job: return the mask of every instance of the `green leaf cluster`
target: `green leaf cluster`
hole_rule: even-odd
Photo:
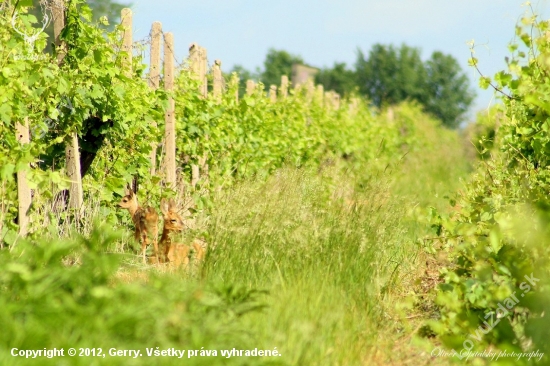
[[[501,350],[524,352],[538,350],[545,353],[544,362],[548,362],[548,331],[550,324],[547,317],[549,292],[548,282],[550,271],[549,254],[550,202],[547,195],[550,190],[550,142],[548,132],[550,120],[548,73],[545,61],[550,51],[550,44],[547,34],[549,23],[529,16],[528,20],[516,29],[517,40],[510,48],[512,55],[508,60],[508,70],[497,73],[494,78],[496,85],[503,94],[503,112],[492,114],[493,121],[481,120],[486,138],[481,138],[478,146],[485,159],[456,201],[456,213],[449,217],[441,214],[436,221],[442,237],[441,249],[449,253],[451,263],[442,270],[443,283],[438,288],[436,302],[440,308],[440,319],[430,324],[447,346],[460,352],[463,348],[478,351],[490,348]],[[530,364],[534,360],[517,360],[517,364]],[[507,311],[496,317],[501,306],[505,306]],[[537,281],[527,280],[534,277]]]

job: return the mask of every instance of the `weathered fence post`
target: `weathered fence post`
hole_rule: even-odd
[[[195,43],[191,43],[189,50],[189,58],[191,70],[192,74],[199,80],[199,86],[198,91],[201,96],[206,97],[208,88],[206,75],[207,65],[207,50]]]
[[[53,18],[54,24],[54,41],[57,53],[57,60],[58,64],[61,64],[65,56],[67,51],[66,44],[60,40],[60,36],[61,32],[65,25],[65,19],[64,2],[53,2],[52,11]]]
[[[155,90],[159,88],[160,82],[160,43],[162,31],[162,26],[160,22],[155,22],[152,24],[151,37],[150,59],[149,80],[149,86]],[[156,171],[156,164],[157,142],[152,142],[151,145],[152,150],[150,156],[150,160],[151,164],[150,173],[151,175],[155,175]],[[155,121],[151,127],[155,129],[158,127]]]
[[[314,93],[315,87],[314,82],[312,78],[308,78],[308,79],[306,82],[306,99],[308,103],[312,101]]]
[[[204,47],[199,47],[199,60],[200,58],[199,65],[199,79],[201,82],[201,93],[204,98],[206,98],[208,93],[207,72],[207,51]]]
[[[390,106],[389,108],[388,106],[387,113],[387,118],[389,122],[393,122],[394,120],[394,110],[392,106]]]
[[[325,91],[324,94],[324,103],[323,103],[326,107],[331,108],[332,108],[332,103],[331,92],[329,91]]]
[[[333,101],[334,109],[338,110],[340,107],[340,100],[341,98],[339,94],[333,91]]]
[[[27,235],[29,219],[28,213],[31,203],[31,191],[27,181],[27,173],[24,169],[17,172],[18,205],[18,215],[19,235],[23,236]],[[24,124],[16,123],[16,137],[20,144],[28,144],[30,141],[28,118],[24,118]]]
[[[83,203],[83,194],[80,157],[77,131],[72,131],[66,143],[65,151],[66,161],[66,173],[71,182],[69,190],[69,207],[80,209]],[[53,6],[54,28],[54,33],[55,43],[58,50],[57,60],[59,64],[61,64],[66,53],[66,44],[60,40],[60,34],[65,25],[65,16],[63,6]]]
[[[165,159],[164,164],[166,171],[166,183],[168,187],[175,188],[176,182],[176,141],[175,118],[175,103],[172,95],[171,94],[174,84],[174,65],[173,42],[173,34],[169,32],[164,34],[164,88],[169,93],[168,108],[165,113]]]
[[[318,84],[315,91],[315,98],[316,102],[320,105],[323,105],[324,99],[324,88],[322,84]]]
[[[239,86],[240,82],[239,77],[236,73],[233,73],[233,74],[230,81],[230,88],[234,88],[235,90],[235,100],[237,104],[239,101]]]
[[[122,64],[125,71],[125,75],[130,78],[132,75],[132,59],[133,55],[132,42],[133,42],[132,35],[132,13],[131,9],[127,8],[123,8],[121,11],[121,24],[124,29],[123,37],[122,54]]]
[[[286,98],[288,94],[288,92],[289,80],[287,75],[282,75],[281,78],[280,94],[282,98]]]
[[[360,101],[359,98],[355,97],[352,97],[349,104],[349,111],[352,116],[355,116],[357,113]]]
[[[199,62],[200,58],[199,47],[196,43],[192,43],[189,48],[189,60],[191,72],[194,76],[198,78],[199,72]]]
[[[269,94],[270,100],[273,104],[274,103],[277,101],[277,87],[276,85],[272,85],[271,84]]]
[[[196,186],[200,178],[199,170],[199,166],[195,164],[191,164],[192,172],[191,184],[193,188]]]
[[[219,60],[215,60],[212,68],[213,76],[213,95],[215,100],[219,103],[221,102],[222,93],[223,85],[223,79],[221,69],[221,61]]]
[[[246,85],[246,94],[248,95],[252,95],[254,92],[256,86],[254,81],[252,80],[247,80]]]

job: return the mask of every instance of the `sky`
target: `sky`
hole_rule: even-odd
[[[331,67],[336,62],[346,62],[351,68],[356,60],[358,48],[366,54],[375,43],[399,45],[404,44],[421,49],[422,59],[428,59],[434,51],[440,51],[455,57],[471,80],[471,84],[478,94],[471,113],[486,109],[495,102],[492,92],[479,89],[478,84],[479,75],[467,63],[471,53],[467,42],[474,40],[476,45],[475,52],[481,71],[488,76],[506,68],[504,58],[509,54],[507,46],[514,38],[515,26],[528,9],[524,0],[291,0],[132,0],[134,40],[145,39],[148,35],[153,21],[160,21],[164,32],[173,32],[177,60],[181,62],[188,56],[188,46],[194,42],[207,49],[210,65],[214,59],[222,60],[222,70],[229,71],[238,64],[252,71],[262,66],[268,50],[273,48],[301,56],[307,64],[317,67]],[[550,14],[550,0],[536,0],[531,3],[536,12],[544,18]]]

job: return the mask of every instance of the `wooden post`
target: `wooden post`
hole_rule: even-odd
[[[219,103],[221,102],[222,91],[223,87],[223,79],[221,69],[221,61],[219,60],[215,60],[214,63],[212,70],[213,74],[213,95],[215,100]]]
[[[230,83],[230,89],[233,88],[235,89],[235,100],[237,104],[239,101],[239,86],[240,82],[239,77],[236,73],[233,73]]]
[[[289,80],[287,75],[282,75],[281,77],[281,81],[280,94],[282,98],[286,98],[288,94],[288,92]]]
[[[124,29],[122,51],[123,51],[122,58],[122,64],[125,71],[125,75],[130,78],[132,75],[132,59],[133,55],[132,42],[133,42],[132,35],[132,13],[131,9],[127,8],[123,8],[121,11],[121,23]]]
[[[352,97],[349,106],[349,111],[352,116],[355,116],[357,113],[360,101],[359,98],[355,97]]]
[[[246,85],[246,94],[248,95],[252,95],[254,92],[256,86],[254,81],[252,80],[247,80]]]
[[[204,185],[208,184],[209,176],[209,167],[208,160],[207,151],[204,151],[203,156],[198,158],[199,167],[203,174],[199,174],[198,176],[199,180],[202,177]],[[209,136],[207,135],[206,134],[205,139],[207,141],[209,140]]]
[[[199,64],[199,79],[201,83],[200,90],[200,92],[204,98],[206,98],[208,93],[207,72],[207,51],[204,47],[199,47],[199,57],[200,55]]]
[[[394,120],[394,110],[392,106],[390,106],[389,108],[388,106],[387,113],[387,118],[389,122],[393,122]]]
[[[175,103],[173,97],[170,95],[168,108],[165,114],[165,156],[166,182],[167,186],[171,188],[175,188],[176,182],[176,141],[175,118]],[[166,91],[171,94],[174,84],[174,66],[173,43],[173,34],[170,32],[164,34],[164,86]]]
[[[320,85],[317,85],[315,92],[315,98],[316,102],[320,105],[323,105],[324,99],[324,89],[323,85],[319,84]]]
[[[277,86],[275,85],[271,85],[269,94],[270,100],[273,104],[274,103],[277,101]]]
[[[325,91],[324,94],[324,103],[323,101],[324,106],[329,107],[330,109],[331,103],[330,93],[329,91]]]
[[[310,78],[309,78],[306,83],[306,98],[307,102],[311,102],[313,98],[315,88],[313,80]]]
[[[27,181],[27,173],[24,169],[17,172],[18,206],[18,214],[19,236],[26,236],[28,229],[29,218],[28,213],[31,203],[31,191]],[[20,144],[28,144],[30,141],[28,118],[25,116],[24,124],[16,123],[16,137]]]
[[[199,87],[198,91],[201,96],[206,97],[208,88],[206,73],[207,69],[207,51],[196,43],[192,43],[189,49],[189,57],[190,65],[192,73],[199,81]]]
[[[191,184],[193,188],[195,188],[200,178],[199,171],[199,166],[195,164],[193,164],[191,165],[192,171],[192,175]]]
[[[339,94],[335,92],[333,92],[333,103],[334,109],[338,110],[340,107],[340,99],[341,99]]]
[[[69,207],[79,209],[82,207],[83,201],[83,193],[81,172],[79,146],[78,145],[78,136],[76,130],[70,134],[65,146],[66,164],[66,173],[71,182],[69,190]],[[62,31],[65,25],[65,19],[64,8],[61,6],[53,6],[54,26],[54,37],[58,51],[57,59],[59,64],[61,64],[66,53],[66,45],[59,38]]]
[[[81,209],[83,202],[83,193],[81,171],[80,156],[79,152],[78,137],[76,132],[74,132],[69,136],[69,140],[65,148],[66,160],[66,165],[67,175],[71,182],[69,193],[69,207],[77,209]]]
[[[60,40],[60,34],[65,25],[65,19],[64,4],[66,4],[63,1],[59,2],[52,2],[52,12],[54,23],[54,41],[57,52],[57,58],[58,64],[61,64],[67,52],[66,48],[66,44]]]
[[[192,43],[189,48],[189,58],[190,68],[193,75],[198,78],[200,64],[199,66],[200,58],[200,54],[199,47],[196,43]]]
[[[150,59],[149,82],[149,86],[154,90],[158,89],[160,84],[160,43],[162,32],[162,26],[160,22],[155,22],[152,24],[151,37]],[[156,174],[156,164],[157,142],[155,141],[151,143],[150,163],[151,162],[150,172],[151,176]],[[152,128],[157,129],[157,123],[153,122]]]

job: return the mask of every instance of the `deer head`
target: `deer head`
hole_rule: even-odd
[[[184,223],[182,217],[178,214],[177,210],[177,206],[173,199],[167,200],[163,198],[160,205],[161,211],[163,215],[164,221],[164,231],[173,231],[178,232],[184,230]]]

